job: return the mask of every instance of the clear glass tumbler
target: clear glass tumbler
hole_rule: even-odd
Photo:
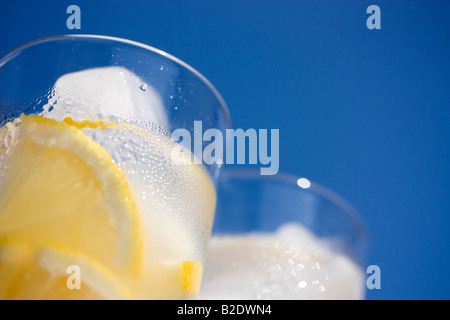
[[[346,200],[324,187],[307,179],[281,173],[273,176],[261,176],[257,170],[235,169],[227,169],[222,171],[217,210],[205,268],[205,272],[199,299],[243,299],[247,300],[264,299],[363,299],[365,295],[365,263],[368,247],[367,229],[360,215]]]
[[[217,178],[220,172],[220,166],[193,163],[193,156],[180,148],[170,135],[177,128],[194,135],[194,121],[201,121],[202,130],[213,128],[223,131],[230,126],[230,116],[223,98],[207,79],[187,64],[168,54],[152,47],[128,40],[95,35],[72,35],[47,38],[28,43],[10,52],[0,59],[0,271],[0,285],[0,299],[87,299],[91,298],[120,299],[173,299],[196,298],[201,279],[202,269],[215,211]]]

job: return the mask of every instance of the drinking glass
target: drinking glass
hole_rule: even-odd
[[[206,299],[363,299],[365,295],[365,265],[368,249],[367,229],[361,216],[350,203],[335,193],[315,182],[293,175],[281,173],[271,176],[261,176],[259,170],[231,168],[223,170],[219,190],[218,206],[205,267],[205,272],[199,298]]]
[[[2,127],[1,163],[2,167],[0,183],[3,194],[18,181],[8,184],[8,175],[21,161],[6,165],[7,152],[16,144],[21,145],[20,135],[29,130],[40,129],[27,137],[39,144],[39,148],[50,148],[55,145],[72,151],[82,158],[98,151],[98,158],[103,157],[102,150],[107,150],[108,163],[101,166],[93,161],[93,166],[107,167],[116,174],[114,179],[119,180],[115,165],[124,172],[143,217],[139,227],[145,231],[138,237],[117,242],[115,249],[130,246],[129,252],[134,250],[133,241],[137,247],[143,246],[141,256],[133,258],[142,264],[136,272],[145,276],[117,276],[124,287],[138,298],[195,298],[201,278],[202,268],[215,210],[217,185],[221,167],[216,164],[197,164],[175,163],[171,157],[176,145],[170,138],[177,128],[194,135],[194,121],[201,122],[203,131],[212,128],[222,131],[230,127],[230,115],[224,99],[212,84],[200,73],[182,61],[158,49],[129,40],[97,35],[69,35],[41,39],[23,45],[0,58],[0,123]],[[54,236],[51,229],[37,233],[35,229],[11,230],[4,221],[26,221],[34,214],[22,209],[14,217],[6,217],[6,208],[11,208],[11,197],[3,196],[0,200],[0,237],[25,242],[34,248],[48,242],[59,242],[62,232]],[[62,252],[74,251],[80,265],[93,266],[80,258],[81,253],[87,253],[86,261],[100,259],[101,254],[92,249],[92,240],[85,224],[75,245]],[[72,132],[75,127],[99,146],[86,143],[86,148],[75,148],[73,144],[85,141]],[[33,182],[33,193],[40,194],[47,185],[45,179]],[[54,194],[40,199],[34,207],[44,206],[62,194]],[[109,222],[120,232],[125,233],[122,222],[111,218]],[[20,298],[41,298],[44,294],[39,290],[35,296],[24,293],[14,296]],[[102,268],[115,270],[115,263],[111,257],[111,263],[103,261]],[[45,129],[49,132],[62,131],[51,139],[43,136]],[[120,259],[115,257],[117,264],[125,265],[125,252]],[[71,246],[70,240],[63,240],[58,246]],[[32,253],[34,261],[41,261],[38,253]],[[57,275],[66,280],[65,269]],[[63,137],[73,145],[62,145]],[[3,251],[11,249],[12,245],[4,245]],[[103,230],[99,227],[96,232],[101,237]],[[171,290],[172,283],[180,288]],[[18,129],[19,141],[14,141]],[[122,198],[129,202],[128,193]],[[38,213],[33,219],[41,220]],[[43,220],[40,225],[49,226]],[[8,194],[19,194],[14,190]]]

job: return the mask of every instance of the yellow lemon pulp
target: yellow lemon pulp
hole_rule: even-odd
[[[113,300],[132,299],[133,296],[114,274],[96,261],[57,245],[45,245],[34,247],[29,244],[8,239],[0,242],[0,279],[5,280],[0,283],[0,299],[13,299],[28,300],[32,299],[69,300],[101,300],[108,299]]]
[[[77,129],[65,123],[30,115],[23,117],[16,143],[5,163],[7,168],[0,196],[0,235],[35,243],[42,243],[46,241],[55,241],[64,246],[82,253],[113,269],[129,276],[138,276],[141,271],[143,250],[143,229],[140,215],[132,193],[129,189],[127,180],[107,152]]]

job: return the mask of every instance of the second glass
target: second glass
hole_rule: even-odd
[[[321,185],[304,178],[282,173],[272,176],[261,176],[259,170],[235,169],[224,169],[221,175],[221,182],[218,193],[218,207],[205,267],[205,273],[200,294],[201,299],[243,300],[330,299],[363,299],[365,295],[365,273],[364,268],[368,248],[366,227],[360,215],[347,201]]]

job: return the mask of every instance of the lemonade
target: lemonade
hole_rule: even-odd
[[[192,299],[197,296],[203,271],[202,267],[213,219],[216,201],[215,187],[206,169],[194,163],[190,153],[174,151],[179,146],[171,141],[166,131],[153,120],[160,115],[151,114],[146,118],[117,116],[117,110],[106,110],[104,104],[98,106],[60,99],[59,104],[55,101],[38,115],[22,115],[6,123],[0,130],[0,299]],[[68,96],[64,87],[79,75],[72,75],[55,84],[55,94]],[[129,72],[116,67],[107,72],[114,77],[134,81]],[[71,270],[79,271],[80,288],[71,288],[69,277],[74,274]],[[106,70],[94,70],[104,76]]]
[[[233,300],[273,300],[356,299],[364,299],[364,293],[365,275],[361,267],[346,255],[332,250],[330,244],[320,239],[299,223],[290,222],[283,225],[274,232],[268,233],[252,233],[240,235],[212,236],[205,265],[205,271],[199,297],[200,299]]]

